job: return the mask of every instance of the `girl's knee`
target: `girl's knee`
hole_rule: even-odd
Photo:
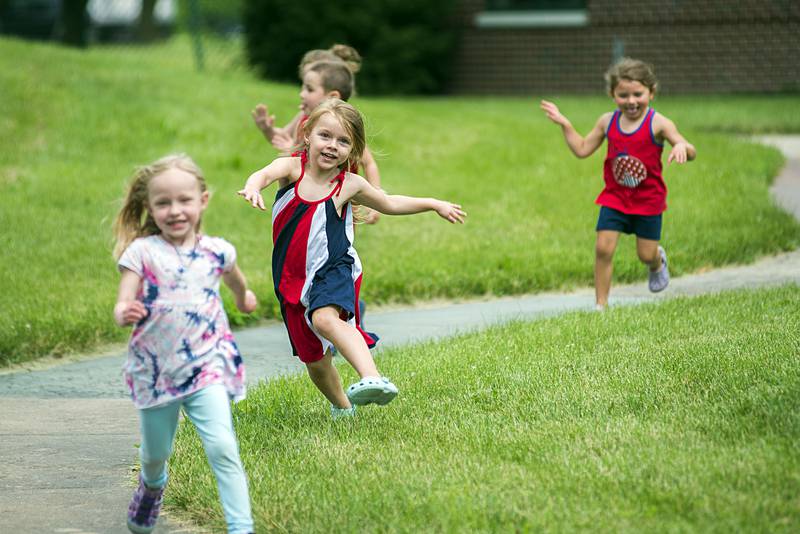
[[[325,307],[314,311],[311,318],[312,324],[318,332],[319,332],[328,339],[330,333],[338,324],[341,320],[338,315],[338,314],[334,309]]]
[[[643,251],[639,250],[637,252],[639,260],[643,263],[648,264],[652,263],[655,257],[655,254],[653,254],[648,251]]]
[[[658,256],[658,242],[651,242],[644,243],[637,243],[637,254],[640,261],[644,263],[649,264],[654,262]]]
[[[205,451],[210,463],[218,465],[239,464],[239,454],[235,436],[227,434],[213,437],[207,440],[204,444]]]
[[[611,261],[613,258],[615,250],[615,247],[606,243],[602,243],[598,241],[595,248],[596,259],[602,261]]]

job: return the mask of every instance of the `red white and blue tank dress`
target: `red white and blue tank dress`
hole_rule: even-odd
[[[346,173],[343,169],[332,181],[337,183],[328,197],[315,201],[307,201],[298,194],[298,188],[305,174],[307,154],[301,153],[301,175],[297,181],[278,190],[272,210],[273,244],[272,267],[274,287],[294,354],[306,363],[318,361],[333,344],[318,333],[313,326],[311,316],[315,310],[333,304],[341,309],[341,318],[357,328],[370,348],[375,347],[378,337],[361,329],[357,302],[362,279],[362,264],[353,245],[354,233],[352,207],[349,202],[343,205],[341,215],[337,212],[334,197],[340,193]]]

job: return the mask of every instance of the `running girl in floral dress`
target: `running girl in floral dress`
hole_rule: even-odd
[[[116,245],[115,250],[121,277],[114,317],[119,326],[133,326],[124,374],[131,396],[140,416],[141,444],[140,450],[141,470],[139,485],[129,506],[127,524],[132,533],[147,533],[154,530],[168,476],[167,461],[171,455],[181,407],[195,425],[218,483],[219,493],[230,534],[253,532],[253,527],[247,481],[242,465],[232,422],[230,400],[242,400],[245,395],[245,372],[243,362],[231,332],[219,293],[220,278],[228,285],[234,294],[237,308],[246,314],[254,311],[257,303],[236,263],[236,250],[224,239],[199,234],[202,215],[208,204],[209,194],[201,171],[191,159],[183,155],[172,155],[140,168],[134,176],[122,208],[115,222]]]

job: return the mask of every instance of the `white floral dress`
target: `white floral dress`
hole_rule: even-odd
[[[161,405],[188,395],[213,384],[223,384],[234,401],[245,398],[245,368],[228,323],[219,292],[220,276],[234,267],[236,256],[235,247],[223,239],[199,235],[195,247],[188,249],[177,248],[158,235],[135,239],[119,259],[118,268],[131,270],[143,279],[137,296],[148,310],[148,315],[135,326],[130,339],[127,360],[123,368],[125,379],[136,408],[143,409]]]

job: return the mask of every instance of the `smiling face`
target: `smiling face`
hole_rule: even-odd
[[[323,86],[321,74],[311,70],[307,70],[303,77],[303,81],[300,94],[301,102],[300,108],[305,115],[308,115],[328,96]]]
[[[642,118],[654,96],[653,92],[646,86],[640,82],[626,79],[621,79],[612,91],[612,95],[617,106],[626,118],[631,121],[635,121]]]
[[[189,246],[194,244],[196,233],[203,212],[207,206],[208,200],[208,192],[203,192],[196,176],[183,170],[173,167],[151,178],[148,185],[148,210],[153,219],[160,230],[163,238],[176,246]]]
[[[309,150],[309,161],[315,163],[323,170],[327,170],[340,167],[346,161],[352,150],[353,142],[349,134],[332,112],[325,112],[319,118],[311,130],[306,140]]]

